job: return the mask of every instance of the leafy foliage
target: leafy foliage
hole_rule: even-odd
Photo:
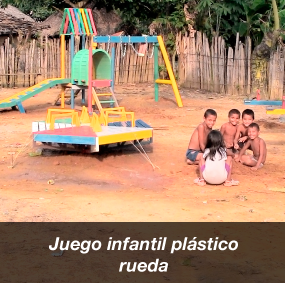
[[[214,35],[222,35],[225,39],[229,39],[237,33],[238,29],[238,25],[243,17],[245,19],[245,13],[244,6],[248,0],[220,0],[216,1],[212,0],[200,0],[196,8],[198,13],[196,24],[196,29],[201,30],[207,34],[210,37]]]
[[[5,6],[9,4],[17,7],[25,13],[38,20],[43,20],[48,16],[56,9],[62,9],[65,7],[70,7],[83,6],[88,4],[99,9],[104,7],[108,10],[116,10],[123,20],[122,28],[130,34],[134,34],[147,33],[149,25],[153,22],[160,26],[167,38],[166,43],[170,49],[174,49],[175,34],[179,31],[187,31],[189,22],[185,21],[184,6],[187,3],[191,10],[187,12],[194,14],[195,18],[192,25],[195,25],[195,29],[206,33],[209,37],[217,35],[222,35],[231,46],[234,42],[236,33],[239,32],[241,37],[246,36],[251,36],[254,40],[255,45],[260,42],[264,34],[273,28],[274,20],[272,9],[272,1],[264,0],[85,0],[81,1],[73,0],[43,0],[39,1],[29,0],[0,0],[0,6]],[[281,28],[285,30],[285,0],[277,0]]]

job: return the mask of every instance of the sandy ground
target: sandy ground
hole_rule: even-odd
[[[245,109],[242,98],[224,97],[218,94],[208,93],[193,90],[181,89],[184,108],[178,108],[170,85],[160,87],[160,101],[155,103],[152,85],[133,85],[117,86],[116,91],[119,104],[130,111],[134,111],[137,119],[142,119],[154,128],[154,145],[144,147],[150,159],[158,168],[154,170],[149,162],[132,146],[123,149],[91,154],[69,153],[44,151],[42,156],[31,157],[29,153],[33,152],[31,140],[31,121],[45,120],[46,112],[59,92],[56,88],[48,90],[23,103],[27,114],[21,114],[17,111],[0,111],[0,140],[1,144],[0,165],[0,221],[155,221],[270,221],[284,221],[285,181],[284,165],[285,139],[285,124],[279,123],[279,117],[266,115],[265,107],[261,106],[250,107],[256,112],[256,120],[261,126],[261,135],[267,143],[268,155],[265,167],[255,172],[240,164],[234,163],[233,178],[240,181],[239,187],[210,186],[200,187],[193,184],[193,179],[197,177],[197,167],[185,164],[185,154],[190,137],[194,129],[202,120],[204,111],[208,108],[215,108],[219,114],[215,128],[219,128],[227,119],[228,110],[232,108]],[[0,99],[7,97],[22,89],[1,89]],[[19,152],[14,168],[10,168],[11,160],[10,152]],[[76,98],[77,108],[80,109],[80,99]],[[47,184],[50,179],[55,181],[54,185]]]

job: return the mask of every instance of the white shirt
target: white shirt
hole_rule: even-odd
[[[222,149],[222,157],[219,152],[216,152],[214,158],[213,156],[213,160],[210,159],[209,155],[208,155],[210,151],[208,147],[204,152],[203,157],[203,158],[207,159],[205,161],[205,168],[203,172],[203,177],[208,183],[213,184],[219,184],[223,183],[226,179],[228,174],[225,167],[225,162],[227,159],[226,149]]]

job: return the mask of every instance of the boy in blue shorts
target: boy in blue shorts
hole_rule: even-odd
[[[204,122],[199,125],[198,126],[194,131],[190,139],[187,152],[186,151],[187,164],[191,165],[195,164],[198,165],[201,158],[205,149],[207,137],[208,135],[215,123],[217,118],[217,114],[215,110],[211,109],[207,109],[205,113],[204,114]]]

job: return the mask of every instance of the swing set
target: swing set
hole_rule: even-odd
[[[183,106],[181,98],[173,71],[168,56],[163,40],[161,36],[93,36],[93,44],[106,43],[110,46],[110,43],[115,43],[124,44],[124,46],[121,50],[122,57],[125,57],[127,44],[129,44],[138,56],[144,56],[144,52],[148,58],[151,58],[154,56],[154,71],[155,93],[155,101],[158,101],[159,97],[159,84],[171,84],[173,89],[176,100],[179,107]],[[158,53],[158,48],[160,48],[168,73],[170,80],[160,79],[159,78]],[[147,46],[148,42],[153,44],[153,49],[149,55],[149,50],[147,50]],[[137,51],[134,46],[133,43],[141,43],[139,50]],[[116,49],[112,48],[112,62],[115,62],[114,54]],[[114,64],[112,64],[112,76],[114,79]],[[89,47],[89,55],[92,51],[92,47]],[[88,73],[92,73],[91,68]],[[90,89],[89,94],[90,96]]]

